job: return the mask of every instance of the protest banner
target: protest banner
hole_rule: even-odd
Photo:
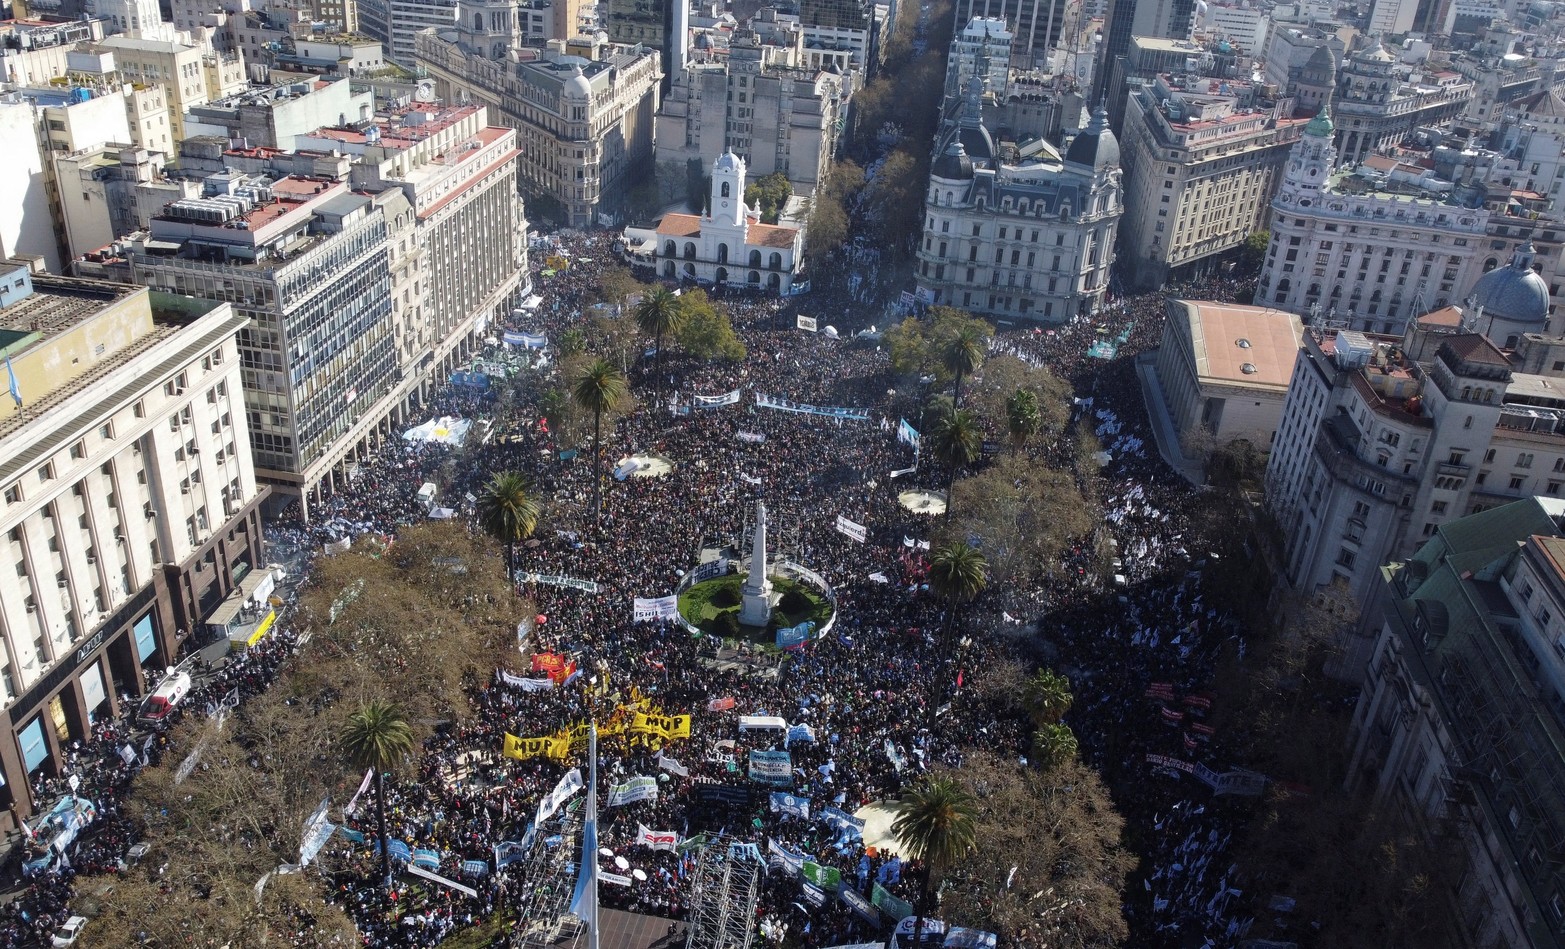
[[[791,753],[787,751],[769,751],[752,749],[749,753],[749,775],[751,779],[765,784],[792,785],[792,766]]]
[[[637,823],[638,832],[636,839],[636,844],[655,850],[676,851],[680,839],[676,831],[652,831],[643,824]]]
[[[782,870],[790,875],[797,876],[801,874],[804,863],[809,859],[808,855],[793,850],[775,840],[768,840],[769,865]]]
[[[568,735],[556,735],[531,738],[522,738],[505,732],[502,756],[521,761],[529,760],[536,757],[545,757],[562,762],[569,758],[571,741]]]
[[[656,778],[648,776],[634,776],[624,782],[610,787],[606,807],[615,807],[658,798],[658,786]]]
[[[867,538],[867,528],[863,525],[850,520],[843,516],[838,515],[835,522],[835,527],[837,531],[859,543],[864,543]]]
[[[838,890],[839,898],[850,910],[872,926],[878,926],[880,922],[880,917],[878,909],[861,895],[850,887],[843,887]],[[877,948],[881,945],[876,943]]]
[[[784,649],[798,649],[807,643],[814,631],[816,624],[812,622],[807,621],[793,627],[781,627],[777,629],[775,636],[775,643],[777,647]]]
[[[804,879],[828,892],[835,892],[841,887],[841,872],[836,868],[808,861],[803,864],[802,873]]]
[[[579,768],[573,768],[564,775],[550,794],[540,800],[535,821],[535,825],[540,825],[556,813],[560,806],[576,792],[584,787],[582,775]]]
[[[678,616],[678,599],[675,594],[662,597],[653,598],[633,597],[633,622],[671,621]]]
[[[474,898],[478,896],[477,890],[448,879],[420,866],[414,864],[407,867],[410,873],[440,884]]]
[[[809,799],[782,792],[772,792],[770,796],[770,810],[775,813],[782,813],[808,819],[810,811]]]
[[[869,410],[840,407],[828,407],[796,402],[785,399],[777,398],[761,393],[755,393],[755,403],[758,407],[767,408],[799,414],[804,414],[855,421],[867,421],[869,417]]]
[[[915,914],[910,903],[894,896],[879,883],[875,883],[872,888],[871,895],[871,903],[881,911],[893,919],[900,921]]]
[[[634,713],[632,721],[627,729],[628,733],[649,735],[666,741],[689,738],[691,719],[690,715],[664,715],[639,712]]]
[[[817,318],[800,315],[796,319],[796,328],[812,332],[817,332]]]
[[[905,418],[899,420],[897,439],[900,442],[908,445],[916,451],[920,449],[920,434]]]
[[[731,696],[727,696],[709,700],[706,709],[710,712],[726,711],[735,708],[736,704],[736,699]]]
[[[692,404],[698,408],[713,408],[738,404],[741,399],[742,390],[736,389],[730,392],[716,396],[692,395]]]

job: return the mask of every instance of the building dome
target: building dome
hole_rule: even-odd
[[[1333,85],[1335,81],[1336,64],[1335,59],[1330,48],[1324,44],[1316,47],[1303,69],[1301,75],[1301,82],[1311,85]]]
[[[1497,320],[1523,324],[1543,324],[1548,320],[1550,297],[1547,282],[1530,267],[1536,254],[1530,239],[1516,253],[1509,265],[1496,268],[1480,277],[1474,284],[1470,297],[1471,304],[1481,307],[1484,316]]]
[[[1088,126],[1073,139],[1065,155],[1065,162],[1096,168],[1118,167],[1120,163],[1120,150],[1117,139],[1109,128],[1106,110],[1101,104],[1093,115]]]
[[[1382,44],[1377,39],[1369,46],[1354,55],[1354,60],[1361,63],[1392,64],[1396,62],[1396,58],[1386,50]]]
[[[745,167],[741,158],[730,150],[724,152],[714,163],[713,171],[714,175],[719,174],[744,173]]]
[[[589,81],[584,75],[581,68],[578,64],[574,68],[573,75],[565,81],[563,88],[564,95],[568,98],[585,99],[591,99],[592,89]]]
[[[953,140],[935,162],[931,170],[932,177],[950,180],[965,180],[973,178],[973,164],[960,140]]]

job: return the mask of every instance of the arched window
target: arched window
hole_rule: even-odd
[[[1279,282],[1277,286],[1277,293],[1281,295],[1288,293],[1291,289],[1291,278],[1284,277]]]
[[[726,264],[729,258],[728,251],[728,247],[726,243],[720,243],[718,246],[718,262],[722,264]]]
[[[774,292],[779,291],[781,282],[779,273],[772,273],[768,279],[768,287]]]
[[[473,20],[473,28],[475,32],[483,32],[484,30],[483,19],[482,12],[474,13]]]
[[[726,267],[718,267],[715,273],[715,281],[718,283],[726,283],[728,278],[728,271]]]
[[[696,256],[696,245],[692,242],[687,242],[684,246],[684,258],[688,260],[693,260]]]
[[[753,268],[757,268],[761,266],[761,251],[753,249],[750,251],[748,265]]]
[[[748,277],[748,283],[754,285],[759,285],[761,281],[761,277],[759,271],[750,271]]]
[[[664,273],[665,277],[672,279],[676,276],[676,264],[671,260],[665,263]]]
[[[720,190],[721,197],[726,198],[731,197],[731,188],[730,183],[724,181],[721,185],[721,192]]]
[[[677,251],[677,247],[674,241],[670,240],[666,242],[664,253],[665,257],[675,257],[678,255]]]
[[[683,266],[683,275],[687,277],[694,278],[696,273],[693,263],[686,262]]]
[[[774,270],[778,270],[782,269],[782,258],[781,254],[777,252],[770,253],[769,267]]]

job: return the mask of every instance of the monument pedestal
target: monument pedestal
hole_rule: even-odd
[[[764,502],[758,502],[756,526],[753,538],[753,547],[748,576],[741,588],[742,601],[738,621],[746,626],[764,627],[768,625],[772,609],[773,586],[766,574],[766,511]]]

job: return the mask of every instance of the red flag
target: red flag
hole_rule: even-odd
[[[959,690],[963,685],[963,677],[964,670],[960,668],[956,680],[956,685]]]

